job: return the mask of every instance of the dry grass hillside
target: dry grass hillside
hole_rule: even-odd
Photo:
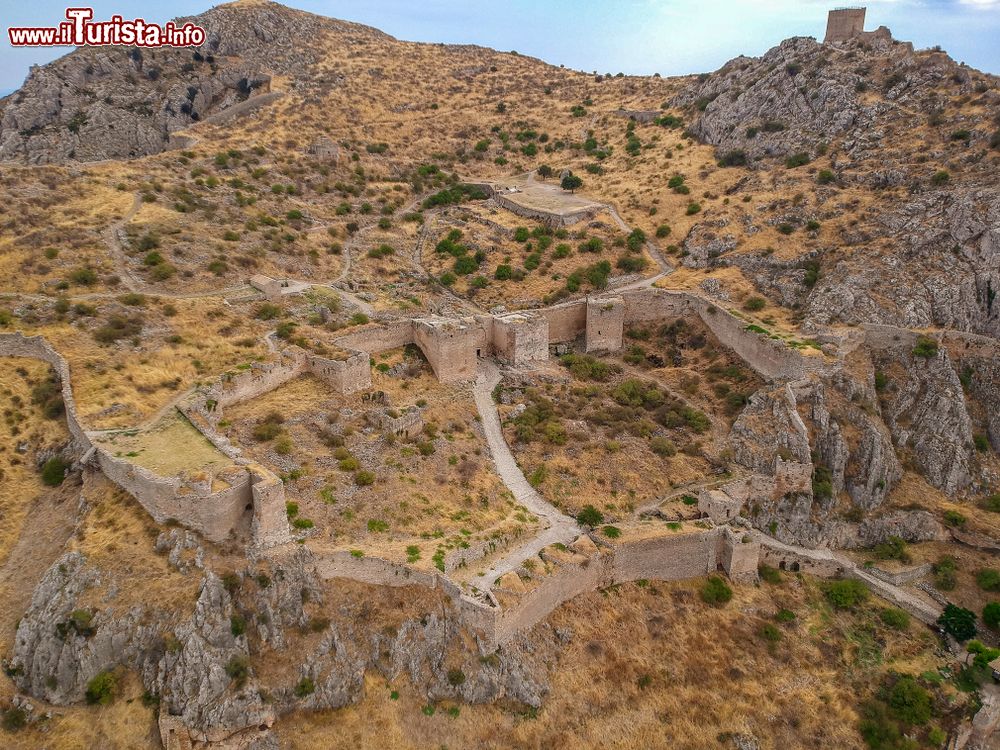
[[[212,40],[202,51],[73,51],[0,104],[0,124],[58,81],[61,102],[30,128],[0,127],[0,246],[0,333],[41,334],[68,362],[80,419],[102,448],[162,475],[199,473],[233,463],[173,408],[195,389],[275,360],[288,345],[328,358],[343,355],[336,339],[396,318],[538,308],[620,286],[691,291],[736,316],[737,325],[816,362],[839,364],[836,342],[853,343],[863,322],[999,336],[1000,88],[996,78],[894,40],[853,41],[835,49],[799,37],[757,58],[738,58],[714,73],[673,78],[595,75],[481,47],[403,42],[364,26],[322,18],[262,0],[239,0],[201,15]],[[936,747],[978,703],[986,672],[954,668],[931,630],[870,599],[837,609],[827,582],[771,571],[711,606],[702,580],[668,584],[641,581],[584,594],[555,609],[528,635],[529,651],[551,669],[542,704],[430,702],[405,674],[387,682],[370,667],[402,624],[436,625],[442,592],[324,581],[321,600],[293,576],[265,592],[266,565],[232,541],[203,545],[204,568],[221,576],[234,603],[212,637],[243,638],[257,681],[245,704],[274,709],[280,747],[501,747],[888,748]],[[416,346],[374,354],[371,393],[341,395],[310,374],[226,410],[218,432],[283,482],[296,551],[388,560],[426,573],[443,571],[447,555],[503,538],[497,557],[547,524],[514,499],[492,460],[471,383],[441,384]],[[507,442],[523,474],[543,498],[570,517],[593,505],[612,540],[643,510],[660,509],[656,529],[696,530],[697,493],[750,472],[735,460],[730,431],[765,380],[694,317],[627,327],[622,351],[585,353],[561,345],[542,367],[509,369],[494,393]],[[79,551],[102,575],[79,605],[104,617],[132,610],[165,649],[164,620],[191,617],[203,577],[155,542],[162,531],[137,502],[92,469],[67,472],[59,453],[69,440],[57,383],[46,364],[8,357],[0,362],[0,655],[6,660],[35,588],[62,553]],[[886,500],[863,508],[832,488],[815,450],[811,491],[851,524],[891,511],[927,510],[930,522],[989,539],[1000,537],[996,362],[954,345],[937,383],[918,380],[930,368],[904,347],[879,363],[861,347],[845,363],[845,383],[826,383],[835,423],[823,432],[832,458],[874,473],[895,450],[900,474]],[[117,669],[118,696],[110,705],[39,705],[52,715],[20,731],[7,720],[18,676],[13,666],[0,680],[1,747],[156,748],[155,697],[135,671]],[[1000,595],[996,552],[941,540],[908,545],[886,533],[875,546],[849,554],[893,571],[931,562],[927,582],[977,615]],[[339,710],[299,711],[308,663],[328,663],[355,634],[367,659],[344,668],[365,685],[359,702]],[[425,646],[444,685],[447,659],[469,658],[485,669],[500,662],[463,634]],[[478,190],[492,183],[521,205],[594,210],[568,226],[515,214]],[[949,495],[917,458],[958,454],[962,487]],[[825,407],[800,396],[797,413],[815,448]],[[228,701],[244,687],[225,660],[211,663]],[[763,442],[784,417],[778,404],[754,417]],[[296,612],[269,634],[261,600]],[[384,425],[412,408],[421,415],[413,432],[395,434]],[[282,294],[265,295],[248,282],[259,273],[288,282]],[[929,707],[921,722],[900,718],[910,698]],[[108,152],[107,120],[131,124]],[[572,194],[558,187],[565,169],[583,180]],[[913,426],[906,413],[927,404],[940,406]],[[454,576],[460,582],[480,573],[474,562]],[[930,431],[957,424],[950,442]],[[886,414],[903,405],[893,434]]]

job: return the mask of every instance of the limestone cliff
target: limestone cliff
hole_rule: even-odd
[[[424,590],[406,602],[423,613],[412,619],[378,601],[396,595],[383,589],[369,598],[362,592],[327,603],[326,585],[317,579],[310,554],[302,549],[281,562],[257,567],[224,578],[205,570],[193,612],[188,616],[158,607],[156,602],[121,610],[114,605],[119,589],[128,583],[90,563],[79,553],[66,553],[43,577],[18,628],[14,652],[6,668],[23,692],[59,705],[83,700],[89,681],[101,672],[123,668],[138,672],[149,694],[159,699],[162,711],[177,717],[198,736],[215,742],[248,727],[269,726],[279,714],[305,707],[317,709],[344,706],[361,698],[365,670],[376,670],[392,681],[404,675],[430,700],[449,698],[483,703],[503,698],[537,707],[546,691],[547,671],[543,657],[553,633],[546,628],[506,645],[502,653],[483,656],[443,602]],[[90,603],[97,588],[106,592],[97,607]],[[329,618],[309,614],[312,607],[329,614]],[[266,654],[270,669],[257,667]]]

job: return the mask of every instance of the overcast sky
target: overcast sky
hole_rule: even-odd
[[[289,0],[287,4],[319,14],[366,23],[402,39],[433,42],[473,43],[535,56],[554,64],[590,71],[669,75],[713,70],[738,54],[758,55],[788,36],[823,36],[827,9],[843,0],[605,0],[506,0],[502,2],[477,2],[473,0]],[[956,59],[992,73],[1000,73],[1000,0],[869,0],[867,29],[887,24],[896,38],[911,41],[919,48],[940,45]],[[161,22],[172,17],[197,14],[209,8],[212,0],[91,0],[87,3],[65,0],[0,0],[0,95],[20,87],[31,64],[47,62],[69,51],[65,48],[11,49],[5,29],[11,26],[51,26],[64,19],[66,5],[93,5],[98,21],[115,14]]]

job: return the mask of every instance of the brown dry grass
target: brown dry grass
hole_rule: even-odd
[[[855,615],[830,612],[810,578],[787,578],[780,587],[738,587],[734,600],[722,609],[709,608],[697,598],[697,583],[624,585],[604,593],[586,594],[559,608],[548,620],[553,626],[572,630],[572,640],[563,648],[554,667],[551,692],[536,717],[516,707],[461,705],[457,719],[448,715],[449,703],[439,704],[431,717],[420,712],[424,703],[406,683],[389,686],[369,677],[363,702],[340,711],[291,715],[276,725],[286,747],[302,750],[335,746],[420,748],[431,747],[619,748],[718,747],[722,732],[748,732],[759,738],[762,748],[860,748],[856,708],[887,668],[916,674],[937,665],[928,654],[933,636],[916,625],[900,635],[876,624],[877,604]],[[780,627],[784,639],[771,648],[757,632],[782,607],[796,612],[797,621]],[[390,699],[390,688],[400,691],[399,701]]]

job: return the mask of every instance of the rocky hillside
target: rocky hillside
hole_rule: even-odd
[[[132,158],[160,152],[168,146],[170,133],[229,110],[232,106],[272,91],[272,75],[296,74],[291,86],[308,87],[310,67],[318,61],[322,45],[335,35],[337,45],[348,46],[384,36],[372,29],[296,11],[276,4],[249,2],[220,6],[196,17],[184,18],[206,29],[207,42],[199,49],[81,48],[46,66],[34,67],[21,89],[0,102],[0,159],[38,163],[55,162],[71,159],[86,161]]]
[[[699,79],[672,100],[692,116],[691,133],[715,147],[720,165],[783,176],[805,171],[818,205],[811,212],[805,202],[789,206],[778,220],[795,227],[820,219],[846,218],[828,244],[808,258],[821,268],[820,278],[809,294],[786,294],[787,267],[754,253],[727,257],[725,248],[714,254],[713,264],[738,264],[761,287],[804,309],[806,319],[815,324],[876,322],[911,327],[942,327],[1000,336],[1000,307],[993,303],[1000,284],[1000,196],[995,175],[1000,156],[1000,95],[995,78],[958,64],[941,51],[915,52],[910,44],[884,38],[826,46],[806,37],[786,40],[758,59],[738,58]],[[759,179],[751,178],[742,191],[755,188]]]

